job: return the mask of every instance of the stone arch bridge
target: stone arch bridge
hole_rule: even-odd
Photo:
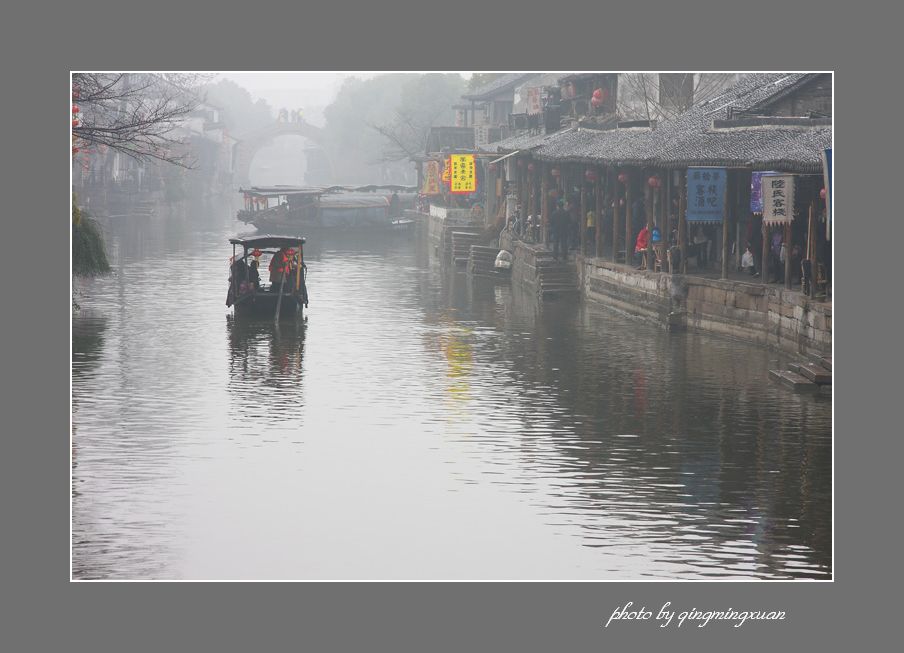
[[[322,129],[304,121],[298,122],[277,122],[267,127],[243,134],[233,148],[233,177],[235,185],[239,187],[248,187],[250,183],[250,168],[253,160],[258,151],[280,136],[293,135],[302,136],[322,149],[324,145],[324,137]],[[329,161],[324,153],[323,158],[329,166]]]

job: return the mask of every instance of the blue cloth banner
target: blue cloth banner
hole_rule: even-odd
[[[751,178],[750,212],[760,215],[763,211],[762,187],[761,180],[764,175],[778,174],[772,171],[753,171]]]
[[[688,222],[721,222],[723,218],[727,172],[725,168],[703,167],[689,167],[687,175],[687,205],[686,218]]]

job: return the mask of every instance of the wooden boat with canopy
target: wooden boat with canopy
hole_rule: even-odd
[[[276,320],[300,315],[308,304],[308,295],[306,285],[306,267],[303,250],[306,239],[302,237],[292,237],[264,235],[245,238],[232,238],[233,254],[229,261],[229,286],[226,302],[227,307],[234,306],[235,314]]]

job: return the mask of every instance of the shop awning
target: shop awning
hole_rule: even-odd
[[[516,150],[492,161],[489,163],[496,163],[514,155],[518,154],[521,150]]]

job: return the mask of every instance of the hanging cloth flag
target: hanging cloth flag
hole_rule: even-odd
[[[771,175],[762,177],[763,222],[768,225],[783,224],[789,223],[793,220],[794,206],[794,175]]]

